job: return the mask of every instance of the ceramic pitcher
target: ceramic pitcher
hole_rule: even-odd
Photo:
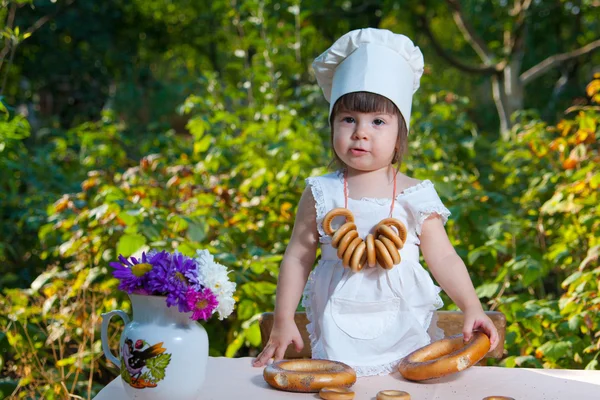
[[[195,400],[199,398],[205,376],[208,359],[208,336],[203,326],[189,318],[192,313],[180,313],[176,307],[167,307],[165,297],[130,294],[133,316],[132,321],[124,311],[116,310],[102,314],[101,340],[104,353],[109,360],[120,368],[120,374],[126,392],[130,398],[154,400],[164,399]],[[121,317],[126,325],[119,341],[119,357],[114,356],[109,348],[107,331],[110,320],[115,315]]]

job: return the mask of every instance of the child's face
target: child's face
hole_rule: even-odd
[[[361,171],[373,171],[390,165],[396,148],[398,133],[398,115],[383,113],[365,113],[353,111],[341,111],[334,116],[333,123],[333,143],[334,149],[339,158],[350,168]]]

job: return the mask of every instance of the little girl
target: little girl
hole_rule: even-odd
[[[354,368],[358,376],[387,374],[396,370],[397,363],[409,353],[443,337],[443,332],[436,326],[436,310],[443,306],[438,288],[419,262],[419,249],[435,279],[464,313],[463,334],[468,341],[474,329],[483,330],[490,338],[493,350],[498,341],[497,330],[482,308],[465,266],[448,239],[444,227],[450,212],[442,203],[431,181],[418,181],[398,172],[392,164],[399,164],[406,145],[413,93],[418,89],[424,65],[422,54],[407,37],[378,29],[363,29],[348,32],[313,62],[318,82],[330,104],[330,121],[335,158],[342,167],[338,172],[307,179],[307,187],[300,200],[292,236],[281,265],[276,297],[274,325],[267,345],[254,361],[253,366],[264,366],[272,358],[280,360],[291,342],[299,352],[304,345],[293,316],[304,288],[303,304],[310,322],[307,327],[311,341],[312,357],[344,362]],[[345,268],[323,227],[324,216],[333,208],[346,208],[352,212],[359,236],[364,239],[381,220],[390,217],[400,220],[407,227],[408,235],[400,253],[401,261],[391,269],[367,265],[358,272]],[[319,243],[321,247],[321,258],[316,268],[311,272]]]

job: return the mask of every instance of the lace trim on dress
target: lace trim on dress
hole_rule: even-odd
[[[423,208],[418,210],[418,214],[416,224],[416,231],[417,235],[421,235],[422,226],[426,219],[430,217],[433,214],[438,214],[441,218],[444,225],[447,223],[448,218],[451,214],[447,208],[441,204],[437,204],[435,205],[427,206]]]
[[[310,187],[315,203],[316,216],[318,232],[321,238],[327,236],[324,231],[322,223],[327,211],[323,192],[320,180],[314,177],[305,179],[307,183]]]
[[[438,319],[438,315],[436,311],[433,311],[427,321],[428,325],[427,333],[428,333],[432,342],[440,340],[444,338],[445,334],[444,330],[443,330],[437,325]]]
[[[402,197],[406,195],[410,194],[428,187],[432,187],[434,183],[427,179],[406,189],[396,195],[395,199],[398,200]],[[375,203],[379,205],[386,205],[390,202],[391,198],[382,198],[362,197],[357,201],[367,201]],[[336,174],[341,184],[343,184],[343,170],[337,170]]]
[[[392,362],[385,364],[374,366],[360,366],[350,365],[355,370],[357,377],[366,376],[384,375],[388,375],[396,371],[399,363],[402,359],[399,359]]]
[[[310,304],[310,297],[312,293],[313,289],[314,277],[314,271],[310,273],[306,286],[305,287],[302,298],[302,306],[304,307],[308,321],[306,328],[308,332],[311,345],[311,358],[325,358],[324,352],[321,343],[316,336],[315,331],[315,321],[313,312],[312,308]]]
[[[444,303],[439,294],[441,291],[440,287],[436,286],[436,292],[432,310],[427,315],[425,324],[428,333],[432,341],[440,340],[445,337],[445,333],[437,324],[437,310],[443,307]]]

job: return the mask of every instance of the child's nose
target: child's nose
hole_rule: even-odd
[[[355,129],[354,132],[354,138],[357,139],[364,139],[368,138],[368,127],[367,127],[362,124],[357,124]]]

